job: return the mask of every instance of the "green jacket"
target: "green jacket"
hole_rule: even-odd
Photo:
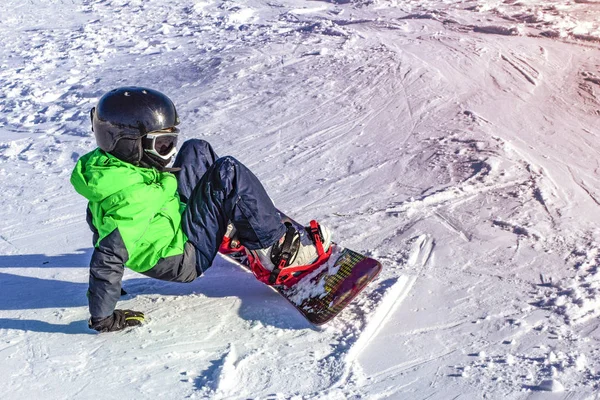
[[[185,204],[180,202],[177,190],[177,180],[172,173],[160,172],[152,168],[141,168],[125,162],[99,149],[80,157],[71,176],[71,182],[77,192],[89,200],[89,208],[93,225],[97,231],[98,236],[94,247],[98,247],[101,241],[117,228],[121,236],[128,256],[125,266],[137,272],[145,272],[155,266],[160,259],[184,253],[184,246],[187,239],[181,228],[181,214],[185,208]]]

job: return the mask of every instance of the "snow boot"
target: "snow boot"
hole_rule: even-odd
[[[304,276],[326,262],[331,254],[331,232],[325,227],[320,225],[315,221],[311,221],[310,226],[304,228],[304,231],[299,231],[289,222],[285,223],[287,230],[283,237],[269,248],[257,250],[246,250],[250,261],[251,268],[258,279],[270,285],[284,285],[289,287],[296,283]]]

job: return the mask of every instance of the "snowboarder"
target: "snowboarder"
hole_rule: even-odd
[[[100,332],[118,331],[144,322],[144,313],[136,311],[114,309],[121,294],[121,282],[125,267],[150,277],[168,281],[191,282],[210,267],[219,249],[228,226],[235,228],[239,242],[261,267],[272,274],[278,274],[287,267],[310,265],[316,262],[330,246],[330,232],[322,226],[316,235],[306,235],[285,222],[257,178],[248,168],[232,157],[218,157],[207,141],[192,139],[183,143],[171,168],[167,167],[176,152],[179,119],[175,106],[167,96],[155,90],[138,87],[122,87],[106,93],[91,111],[92,128],[98,147],[78,160],[71,177],[71,182],[77,192],[88,200],[87,221],[93,233],[94,252],[91,259],[88,296],[90,314],[89,327]]]

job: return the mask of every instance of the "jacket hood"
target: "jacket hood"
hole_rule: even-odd
[[[151,168],[145,168],[137,167],[121,160],[109,154],[98,148],[98,149],[86,154],[79,159],[72,173],[70,180],[76,191],[91,202],[98,202],[132,185],[142,183],[150,183],[159,181],[159,172]]]

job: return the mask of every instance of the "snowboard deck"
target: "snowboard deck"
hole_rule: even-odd
[[[378,275],[382,268],[378,261],[336,244],[332,243],[332,253],[328,261],[304,277],[291,287],[279,286],[270,286],[291,303],[308,321],[317,326],[327,323],[341,312]],[[245,251],[237,252],[221,253],[225,256],[237,262],[247,269],[251,269]]]

